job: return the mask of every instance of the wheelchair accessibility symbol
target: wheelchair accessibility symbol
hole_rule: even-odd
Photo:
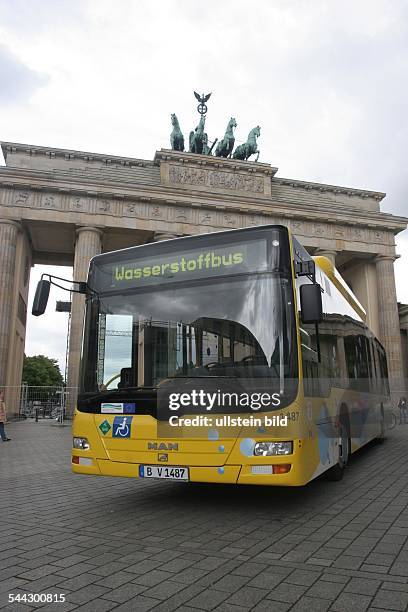
[[[113,427],[112,437],[117,438],[128,438],[130,437],[132,417],[128,416],[120,417],[119,416],[114,418]]]

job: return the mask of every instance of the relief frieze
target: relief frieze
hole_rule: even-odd
[[[55,211],[57,221],[60,213],[69,212],[72,217],[80,217],[87,214],[146,219],[153,226],[167,221],[184,225],[200,226],[204,228],[215,228],[232,229],[244,226],[251,227],[266,224],[280,223],[289,226],[294,234],[298,234],[316,239],[309,244],[320,245],[322,239],[345,242],[341,248],[352,250],[352,243],[363,245],[367,243],[394,247],[394,233],[391,227],[378,227],[372,223],[365,225],[364,213],[357,221],[353,218],[342,220],[326,218],[322,212],[319,218],[312,219],[307,216],[294,217],[290,210],[285,211],[281,205],[277,211],[272,202],[262,203],[262,209],[240,202],[233,204],[219,196],[206,200],[189,195],[189,202],[184,201],[185,193],[181,195],[180,200],[163,200],[151,197],[149,193],[142,197],[134,195],[135,200],[120,199],[109,193],[99,194],[79,190],[75,192],[37,189],[20,185],[15,188],[2,189],[0,195],[0,206],[20,208],[18,215],[24,217],[24,208],[37,209],[39,215],[44,214],[44,220]],[[206,167],[202,168],[184,165],[169,164],[170,180],[180,184],[236,189],[244,187],[244,190],[255,189],[256,181],[263,182],[263,177],[255,172],[247,174],[238,167],[237,172],[228,171],[223,168]],[[178,233],[190,233],[188,229],[180,227]]]
[[[250,214],[246,216],[246,225],[247,227],[251,226],[255,226],[263,224],[262,223],[262,219],[261,217],[257,215]]]
[[[358,240],[363,240],[364,238],[364,236],[362,228],[358,227],[354,227],[352,230],[352,235],[353,239]]]
[[[174,219],[175,221],[183,223],[190,222],[192,218],[192,210],[187,208],[182,207],[178,207],[173,211],[174,215]]]
[[[96,202],[97,213],[106,214],[116,214],[113,210],[113,203],[108,200],[104,199],[98,199]]]
[[[161,219],[165,218],[165,215],[163,207],[159,205],[152,205],[148,206],[148,216],[149,216],[154,219]]]
[[[384,232],[376,229],[377,230],[373,230],[372,234],[373,236],[373,240],[378,243],[380,243],[384,242]]]
[[[75,211],[81,212],[85,210],[86,202],[83,198],[79,197],[72,197],[74,198],[70,198],[69,206],[70,210]]]
[[[226,213],[222,215],[222,224],[231,228],[233,227],[237,227],[238,225],[238,219],[237,215],[232,214],[228,213]]]
[[[208,187],[227,190],[243,191],[263,194],[265,190],[264,177],[215,170],[192,168],[173,165],[169,165],[169,180],[171,184],[204,187]]]
[[[304,229],[302,221],[298,220],[291,220],[290,223],[291,230],[295,233],[298,232],[300,233],[304,231]]]
[[[343,226],[336,225],[334,229],[334,237],[337,239],[342,239],[346,238],[346,228]]]
[[[215,223],[215,214],[210,212],[205,211],[199,213],[199,224],[202,225],[214,225]]]
[[[320,223],[316,223],[314,226],[314,235],[318,236],[322,236],[326,234],[327,229],[325,224]]]
[[[128,217],[135,217],[144,218],[147,216],[146,207],[146,203],[136,202],[130,202],[123,205],[123,216]]]
[[[24,190],[22,191],[17,191],[12,201],[12,205],[15,206],[31,206],[32,204],[31,192]]]
[[[43,194],[41,197],[40,203],[40,207],[42,208],[51,209],[60,209],[61,205],[61,203],[60,199],[53,195],[47,194]]]

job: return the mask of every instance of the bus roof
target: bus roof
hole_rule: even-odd
[[[243,235],[270,230],[283,230],[289,234],[289,227],[279,224],[267,224],[243,228],[225,229],[184,236],[180,236],[123,248],[98,254],[92,257],[91,261],[101,261],[115,259],[122,254],[131,256],[136,253],[151,250],[160,249],[160,245],[164,246],[171,244],[179,246],[182,248],[185,243],[205,241],[207,239],[215,237],[220,238],[223,236]]]
[[[367,316],[364,308],[333,264],[330,259],[324,256],[314,256],[313,259],[317,265],[333,283],[350,305],[358,314],[365,323]]]

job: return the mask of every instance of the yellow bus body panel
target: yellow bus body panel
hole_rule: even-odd
[[[338,463],[339,441],[337,434],[339,411],[345,407],[354,430],[359,432],[359,438],[351,438],[351,452],[355,451],[381,433],[381,409],[389,410],[382,404],[384,398],[332,387],[328,397],[304,397],[299,314],[295,308],[299,388],[296,400],[289,406],[273,412],[239,416],[260,417],[278,415],[290,417],[287,427],[276,428],[272,433],[228,427],[217,431],[218,439],[210,439],[207,428],[203,428],[201,433],[194,427],[194,437],[189,436],[190,428],[166,427],[150,415],[132,415],[130,438],[112,438],[113,422],[116,415],[83,413],[76,411],[73,423],[73,437],[86,437],[91,445],[88,451],[73,449],[72,458],[85,458],[88,465],[72,463],[73,472],[83,474],[139,478],[139,465],[179,466],[189,468],[189,480],[193,482],[228,483],[279,486],[303,486]],[[293,441],[293,451],[292,455],[259,457],[245,451],[245,447],[262,440],[267,441]],[[365,319],[365,314],[357,300],[338,278],[330,261],[318,256],[315,261],[331,279],[354,309]],[[288,473],[276,474],[258,473],[263,469],[282,464],[291,464]],[[99,427],[106,420],[110,429],[105,434]],[[291,240],[292,277],[295,278],[293,248]],[[178,445],[177,450],[167,449],[169,443]],[[167,456],[165,462],[159,460],[159,454]],[[296,287],[293,286],[293,297],[296,305]],[[149,444],[157,444],[157,449],[149,448]]]

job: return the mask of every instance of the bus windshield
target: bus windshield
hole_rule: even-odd
[[[82,388],[82,393],[96,393],[108,390],[144,387],[156,387],[169,378],[227,377],[232,378],[261,379],[282,390],[286,380],[295,378],[296,362],[296,332],[291,278],[272,272],[257,272],[227,277],[211,278],[110,293],[88,301],[85,329]]]

